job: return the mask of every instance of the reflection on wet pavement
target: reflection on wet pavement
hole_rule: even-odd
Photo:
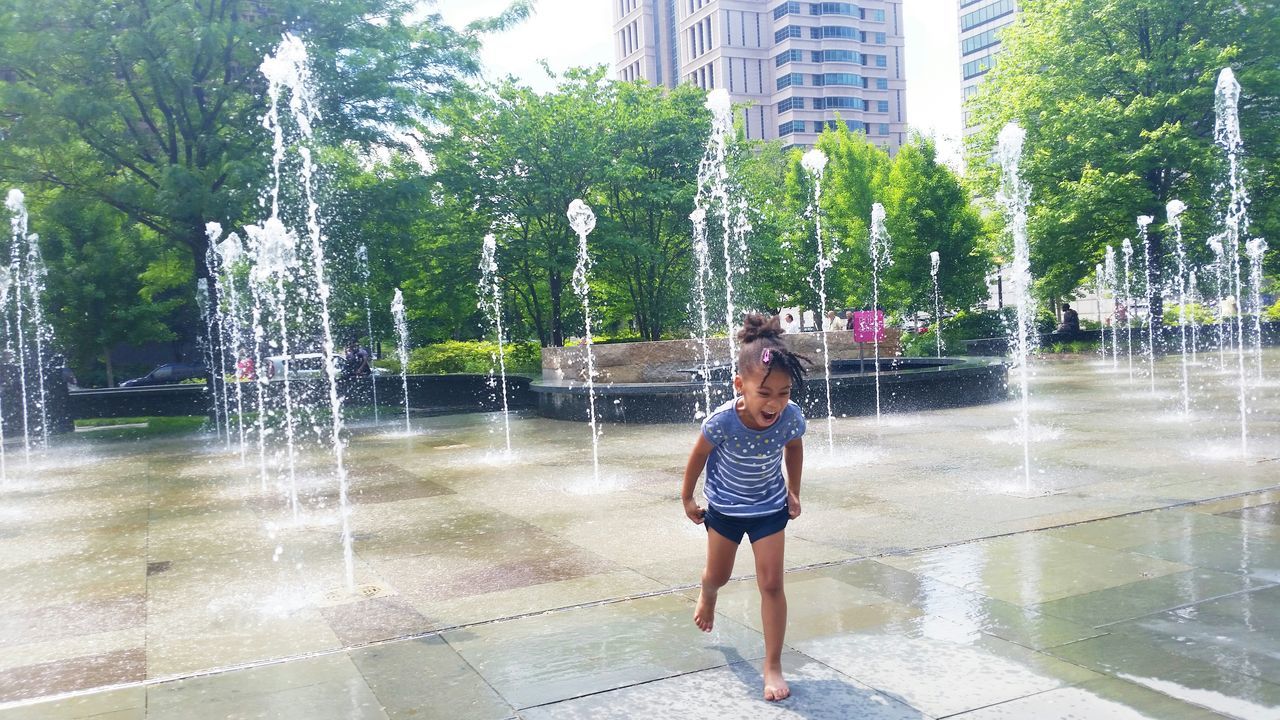
[[[492,415],[424,418],[411,436],[356,434],[350,448],[357,588],[344,588],[335,493],[322,452],[299,462],[303,512],[295,523],[272,480],[263,489],[255,468],[194,438],[121,445],[77,439],[0,492],[0,718],[710,718],[1280,718],[1280,475],[1280,418],[1268,412],[1252,417],[1249,462],[1216,451],[1233,443],[1232,388],[1205,383],[1224,402],[1200,402],[1193,422],[1170,417],[1172,374],[1149,396],[1144,378],[1129,391],[1088,362],[1044,364],[1036,380],[1035,489],[1023,488],[1009,404],[939,411],[886,419],[836,419],[837,453],[815,447],[805,473],[804,514],[787,529],[789,624],[785,659],[794,697],[777,705],[760,699],[761,623],[749,549],[741,550],[735,579],[722,593],[714,632],[703,635],[690,623],[706,532],[684,520],[675,494],[694,425],[610,427],[601,439],[602,484],[594,484],[579,425],[529,418],[512,423],[514,458],[501,457]],[[1280,405],[1280,390],[1262,387],[1255,406]]]

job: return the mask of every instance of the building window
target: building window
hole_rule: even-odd
[[[793,73],[779,76],[776,82],[776,89],[781,90],[787,87],[804,85],[804,76],[798,73]]]
[[[848,86],[861,87],[863,84],[861,76],[850,73],[826,73],[821,75],[814,75],[815,85],[834,86]]]
[[[877,90],[889,90],[888,82],[888,78],[876,78],[875,81]]]
[[[791,49],[779,54],[775,58],[775,63],[776,67],[780,67],[791,62],[799,62],[803,60],[803,51],[796,49]]]
[[[866,102],[861,98],[836,96],[838,97],[828,97],[820,99],[815,99],[814,105],[814,109],[839,110],[839,109],[856,110],[861,111],[866,109]]]
[[[968,85],[963,88],[963,99],[967,99],[977,94],[979,87],[976,83],[973,85]]]
[[[994,63],[994,55],[986,55],[977,59],[964,63],[962,67],[962,75],[965,80],[984,74],[990,70]]]
[[[880,123],[876,125],[876,130],[878,135],[890,135],[890,128],[889,124]]]
[[[779,113],[786,112],[797,109],[805,109],[805,98],[801,96],[782,99],[778,104],[777,109]],[[815,108],[817,100],[815,98]]]
[[[860,38],[860,33],[854,28],[846,26],[824,26],[810,29],[810,34],[812,39],[852,39],[856,40]]]
[[[796,120],[780,123],[778,130],[779,137],[787,136],[797,132],[802,133],[805,129],[804,121]]]
[[[781,42],[786,39],[791,38],[798,38],[802,37],[802,28],[799,26],[790,25],[775,32],[775,42]]]
[[[783,17],[788,14],[800,14],[800,2],[785,2],[775,8],[773,12],[773,16],[775,20]]]
[[[877,100],[876,103],[876,112],[881,113],[889,113],[889,102],[886,100]]]
[[[864,16],[865,18],[875,22],[886,22],[886,17],[884,9],[873,9],[866,12],[869,13],[869,17]]]
[[[883,55],[874,55],[875,67],[883,68],[887,67],[887,56]]]
[[[813,62],[839,62],[857,64],[862,64],[863,60],[862,54],[851,50],[825,50],[823,51],[812,51]]]
[[[985,31],[977,35],[967,38],[962,41],[962,55],[968,55],[1000,43],[999,33],[1005,26]]]
[[[883,32],[874,32],[873,37],[874,43],[879,45],[883,45],[887,44],[887,34]]]
[[[862,14],[861,10],[856,6],[850,3],[834,2],[824,2],[818,3],[810,4],[810,15],[840,15],[861,18]]]
[[[1014,12],[1015,8],[1015,0],[999,0],[995,3],[961,16],[960,23],[960,28],[963,32]]]

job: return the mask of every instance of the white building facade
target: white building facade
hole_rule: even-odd
[[[905,87],[902,0],[864,0],[860,2],[791,2],[772,0],[609,0],[614,3],[615,72],[619,80],[641,80],[668,87],[687,82],[708,90],[726,88],[739,111],[748,138],[770,140],[781,138],[788,145],[810,147],[824,128],[839,121],[866,133],[871,141],[893,152],[905,142],[907,129]]]

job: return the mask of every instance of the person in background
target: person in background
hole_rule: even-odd
[[[1059,333],[1079,333],[1081,329],[1078,313],[1067,303],[1061,304],[1062,316],[1062,321],[1055,330]]]
[[[838,331],[846,329],[847,322],[839,318],[834,310],[828,310],[825,315],[822,329],[826,332]]]
[[[797,333],[801,332],[801,327],[799,322],[792,313],[788,312],[783,316],[781,325],[784,333]]]
[[[370,354],[353,339],[348,342],[346,347],[344,375],[351,377],[359,377],[371,375]]]

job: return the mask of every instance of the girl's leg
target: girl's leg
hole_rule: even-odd
[[[759,540],[752,545],[758,586],[761,594],[761,611],[765,642],[764,683],[764,696],[766,700],[783,700],[791,693],[782,673],[781,656],[785,635],[787,615],[787,606],[783,585],[785,531],[780,531]]]
[[[707,563],[702,576],[702,585],[700,595],[695,609],[694,622],[703,632],[710,632],[714,623],[714,614],[718,590],[727,583],[731,575],[737,551],[739,546],[714,530],[707,528]]]

